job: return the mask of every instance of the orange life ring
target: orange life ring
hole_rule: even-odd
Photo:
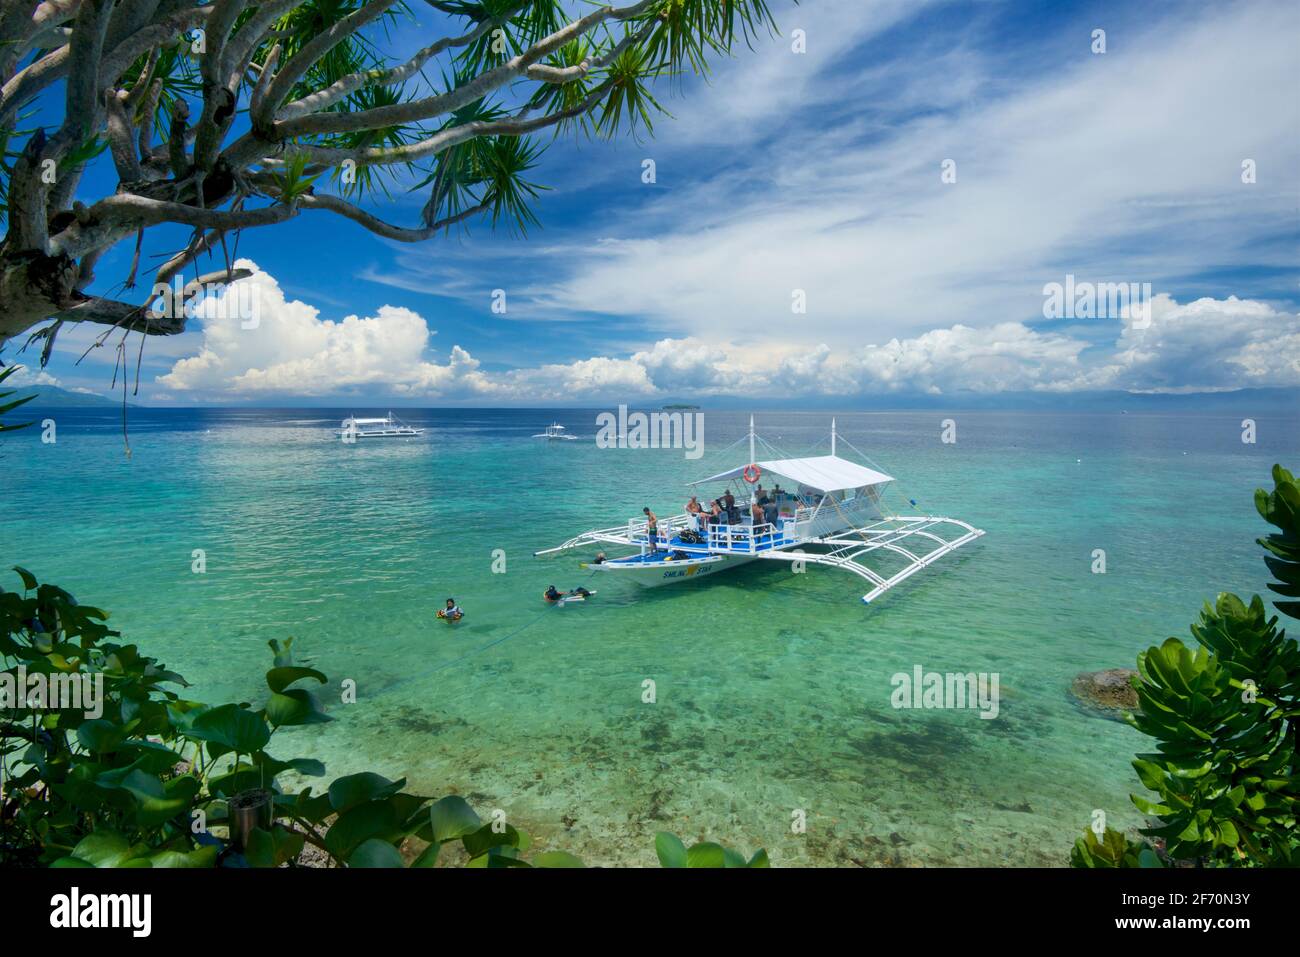
[[[749,464],[743,471],[743,477],[746,482],[752,485],[758,482],[761,475],[761,469],[755,464]]]

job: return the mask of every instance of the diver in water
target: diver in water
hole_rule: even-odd
[[[463,617],[463,612],[452,597],[446,600],[446,607],[437,612],[437,617],[451,621],[456,621]]]
[[[567,593],[560,593],[552,583],[547,589],[544,596],[547,601],[556,602],[568,597],[581,597],[585,599],[593,593],[584,587],[580,586]]]

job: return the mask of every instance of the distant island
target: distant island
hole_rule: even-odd
[[[76,392],[53,386],[42,386],[34,387],[19,387],[15,391],[14,399],[30,395],[34,396],[26,408],[78,407],[95,407],[120,406],[121,400],[107,397],[96,393],[84,392]],[[136,403],[128,403],[130,407]]]
[[[662,406],[662,410],[697,410],[701,408],[701,406],[689,404],[670,404]]]

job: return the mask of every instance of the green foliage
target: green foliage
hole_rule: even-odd
[[[666,110],[652,90],[657,83],[708,72],[710,61],[776,30],[768,0],[658,0],[635,19],[605,22],[540,59],[539,64],[559,68],[591,67],[562,82],[513,81],[497,86],[488,99],[423,122],[387,122],[371,117],[365,129],[306,133],[285,138],[279,145],[289,157],[305,146],[336,150],[396,150],[453,127],[491,119],[548,120],[554,136],[576,129],[589,136],[652,133],[655,117]],[[563,0],[425,0],[414,5],[396,3],[360,31],[350,33],[307,68],[287,93],[288,102],[328,88],[346,77],[361,78],[323,112],[360,115],[466,86],[597,7]],[[533,204],[543,187],[530,176],[544,149],[524,131],[502,135],[491,129],[436,155],[428,166],[394,155],[391,162],[364,163],[353,167],[314,165],[272,171],[265,181],[283,187],[278,199],[289,204],[325,172],[341,195],[356,200],[389,195],[392,184],[425,177],[418,187],[430,187],[423,220],[428,225],[483,206],[492,227],[522,233],[539,223]],[[177,101],[189,102],[193,118],[204,87],[187,40],[181,37],[140,56],[109,82],[115,88],[133,92],[133,123],[142,124],[149,109],[150,143],[165,139]],[[235,89],[237,108],[242,113],[273,48],[279,46],[281,68],[312,41],[366,6],[364,0],[306,0],[273,23],[252,52],[251,65]],[[418,19],[421,29],[433,27],[429,38],[463,38],[480,26],[490,26],[472,41],[454,44],[441,61],[451,71],[438,84],[423,74],[392,79],[387,73],[404,61],[391,54]],[[34,129],[0,129],[0,225],[6,218],[5,195],[18,149],[34,132]],[[61,161],[65,168],[89,163],[106,148],[100,131]],[[237,42],[260,11],[252,6],[237,17],[232,35]],[[144,95],[143,87],[158,84],[158,96]]]
[[[312,175],[307,174],[308,162],[306,155],[302,153],[294,153],[288,158],[279,172],[273,174],[280,202],[290,204],[313,189],[314,184],[321,174],[319,172]]]
[[[748,861],[740,853],[713,842],[698,842],[688,849],[678,837],[668,832],[658,832],[655,841],[655,849],[661,865],[666,868],[766,868],[770,866],[766,850],[759,849]]]
[[[1157,799],[1133,795],[1133,804],[1158,822],[1142,832],[1161,840],[1169,859],[1218,866],[1276,866],[1300,862],[1300,760],[1297,753],[1300,712],[1300,647],[1279,628],[1277,616],[1269,617],[1259,595],[1248,603],[1226,592],[1204,607],[1191,631],[1198,644],[1194,650],[1175,637],[1138,655],[1138,677],[1134,681],[1140,709],[1127,720],[1155,741],[1156,751],[1137,755],[1133,764],[1142,783]],[[1259,514],[1283,531],[1259,541],[1270,553],[1265,562],[1281,583],[1270,587],[1289,598],[1296,594],[1300,494],[1289,471],[1274,466],[1274,492],[1256,491]],[[1099,842],[1090,832],[1076,844],[1070,861],[1076,866],[1145,866],[1142,854],[1121,835]],[[1278,610],[1293,616],[1300,603],[1276,602]]]
[[[1163,862],[1147,842],[1136,843],[1131,841],[1121,832],[1106,828],[1101,839],[1090,829],[1084,835],[1076,841],[1070,857],[1071,866],[1079,868],[1131,868],[1135,867],[1158,868],[1165,866]]]
[[[21,154],[21,150],[12,149],[10,145],[14,141],[23,140],[35,132],[35,128],[21,129],[0,126],[0,225],[5,225],[9,213],[8,199],[9,182],[13,172],[14,164]],[[34,111],[22,112],[18,117],[19,122],[24,122],[34,116]]]
[[[1277,580],[1268,586],[1271,591],[1290,599],[1300,598],[1300,488],[1291,472],[1276,464],[1273,469],[1275,488],[1272,492],[1257,490],[1255,496],[1256,507],[1263,519],[1280,530],[1258,541],[1270,554],[1265,557],[1265,563]],[[1274,601],[1275,607],[1288,617],[1300,619],[1300,601]]]
[[[561,69],[610,57],[610,62],[565,83],[538,83],[526,101],[531,117],[552,117],[580,109],[593,94],[597,98],[591,116],[582,111],[554,125],[555,136],[576,128],[587,134],[611,138],[625,132],[652,131],[655,115],[666,112],[650,88],[660,79],[707,71],[710,57],[730,54],[737,40],[749,44],[762,33],[776,30],[767,0],[663,0],[636,20],[597,30],[569,42],[540,62]],[[427,168],[410,163],[409,169],[426,174],[412,189],[431,188],[422,218],[428,225],[482,204],[489,210],[491,225],[522,233],[539,223],[532,202],[544,188],[524,175],[536,166],[544,148],[528,136],[478,136],[438,153]],[[447,34],[465,33],[488,20],[496,26],[458,49],[450,76],[444,74],[435,92],[458,90],[588,11],[568,8],[561,0],[538,0],[520,5],[519,0],[427,0],[437,11],[462,21]],[[351,73],[372,73],[375,79],[330,107],[330,111],[351,112],[402,102],[401,91],[383,88],[381,78],[392,63],[362,39],[355,45],[346,41],[313,68],[290,97],[322,88]],[[519,107],[509,91],[464,106],[430,128],[423,124],[384,127],[378,130],[303,136],[295,142],[334,148],[394,147],[470,123],[506,119]],[[354,2],[332,2],[313,12],[320,0],[285,19],[281,26],[294,33],[322,29],[353,10]],[[363,166],[353,171],[354,182],[346,183],[337,169],[331,174],[345,194],[363,194],[384,186],[383,176],[396,175],[389,166]],[[615,56],[615,47],[629,41]]]
[[[0,416],[13,410],[35,398],[35,394],[5,401],[15,394],[11,389],[6,391],[0,391]],[[0,369],[0,383],[2,383],[18,370],[21,366],[8,366]],[[0,421],[0,431],[11,431],[29,426],[31,422],[21,423],[16,425],[6,424]]]
[[[267,695],[261,708],[244,703],[209,705],[182,697],[185,680],[108,628],[106,611],[79,604],[68,592],[16,567],[22,591],[0,590],[0,687],[17,690],[19,668],[50,683],[70,678],[103,681],[98,709],[84,698],[76,707],[61,708],[7,693],[0,697],[0,819],[5,823],[0,866],[127,867],[295,866],[309,844],[339,867],[405,867],[401,849],[410,839],[426,845],[409,866],[434,867],[446,845],[459,845],[471,867],[582,867],[582,861],[567,852],[549,851],[528,859],[529,835],[499,819],[485,823],[464,799],[453,794],[437,800],[407,792],[406,783],[366,771],[337,778],[321,789],[290,790],[283,778],[325,776],[322,762],[307,758],[278,760],[268,752],[280,728],[327,721],[310,689],[329,680],[322,672],[292,663],[292,640],[268,642],[275,660],[266,674]],[[655,845],[664,866],[768,866],[765,851],[748,861],[714,843],[697,844],[688,851],[674,837],[660,834]],[[245,847],[236,847],[229,834],[234,799],[266,793],[270,798],[269,817],[251,828]]]

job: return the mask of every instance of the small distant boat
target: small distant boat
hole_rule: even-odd
[[[566,428],[558,423],[554,423],[546,427],[543,433],[534,434],[532,437],[537,438],[543,438],[549,440],[565,440],[569,441],[576,440],[577,437],[566,433]]]
[[[343,442],[351,442],[361,438],[394,437],[409,437],[423,435],[424,429],[410,426],[393,415],[390,411],[386,417],[376,418],[362,418],[351,416],[343,420],[338,432]]]

